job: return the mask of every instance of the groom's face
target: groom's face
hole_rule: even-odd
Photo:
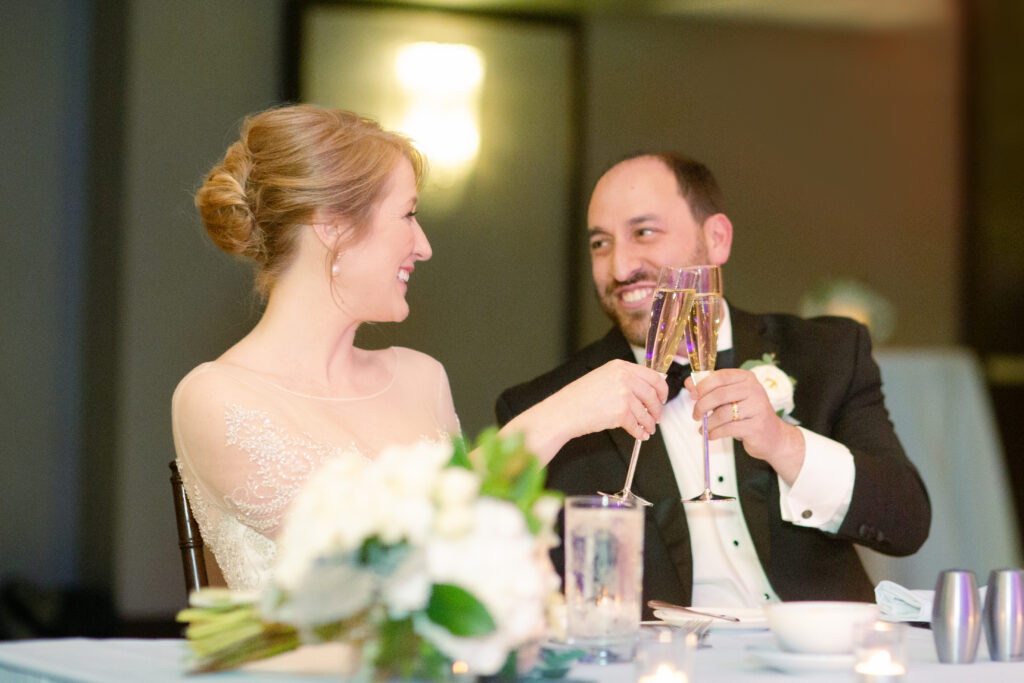
[[[645,346],[652,299],[660,267],[664,265],[686,266],[709,263],[707,245],[702,225],[696,221],[686,200],[681,194],[675,176],[667,166],[655,157],[638,157],[613,166],[597,183],[588,210],[589,242],[595,288],[601,308],[618,326],[632,345]]]

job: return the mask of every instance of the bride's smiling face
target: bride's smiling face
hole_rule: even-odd
[[[418,195],[415,176],[411,163],[402,156],[390,176],[386,192],[376,210],[371,224],[362,239],[354,245],[343,250],[339,260],[335,285],[341,306],[360,321],[387,322],[404,320],[410,311],[405,297],[416,262],[428,260],[432,254],[431,247],[415,215]]]

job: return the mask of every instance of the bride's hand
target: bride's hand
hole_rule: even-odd
[[[621,360],[613,360],[569,384],[546,400],[556,402],[560,408],[555,411],[565,423],[565,427],[570,430],[569,438],[603,430],[621,427],[635,438],[646,439],[653,433],[660,418],[662,406],[667,397],[668,388],[664,379],[659,373],[640,365]]]
[[[579,378],[510,421],[502,431],[520,431],[525,434],[528,446],[546,464],[569,439],[590,433],[621,427],[635,438],[646,439],[654,432],[668,391],[667,384],[660,374],[644,366],[622,360],[613,360]]]

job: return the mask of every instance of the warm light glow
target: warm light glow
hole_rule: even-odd
[[[471,46],[462,44],[416,43],[404,47],[398,53],[395,64],[397,78],[405,93],[405,110],[396,127],[410,136],[429,161],[431,181],[442,187],[453,188],[467,175],[480,149],[479,114],[479,97],[484,74],[484,61],[479,51]]]
[[[477,154],[479,147],[479,135],[475,121],[469,113],[464,111],[446,112],[442,109],[423,106],[411,111],[399,127],[416,142],[417,147],[426,155],[431,165],[444,167],[455,166],[473,159]]]
[[[461,93],[469,91],[479,86],[483,77],[483,60],[476,48],[466,45],[425,42],[410,45],[401,50],[397,59],[396,68],[400,83],[407,90],[434,93]]]
[[[688,678],[685,673],[674,669],[671,665],[665,664],[660,664],[653,675],[641,677],[637,683],[688,683]]]
[[[452,663],[452,673],[456,675],[464,674],[468,673],[469,669],[468,665],[465,661],[457,660]]]
[[[879,650],[872,653],[867,661],[859,662],[855,667],[855,672],[857,673],[878,676],[895,676],[902,675],[906,672],[904,666],[898,662],[893,661],[890,652],[886,650]]]

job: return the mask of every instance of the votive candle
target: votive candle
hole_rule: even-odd
[[[905,628],[903,624],[878,621],[862,627],[856,635],[856,662],[854,668],[856,679],[859,683],[894,683],[901,681],[906,671],[904,647],[904,634]]]
[[[671,664],[659,664],[653,674],[642,677],[638,679],[638,683],[689,683],[689,679],[685,672],[676,670]]]

